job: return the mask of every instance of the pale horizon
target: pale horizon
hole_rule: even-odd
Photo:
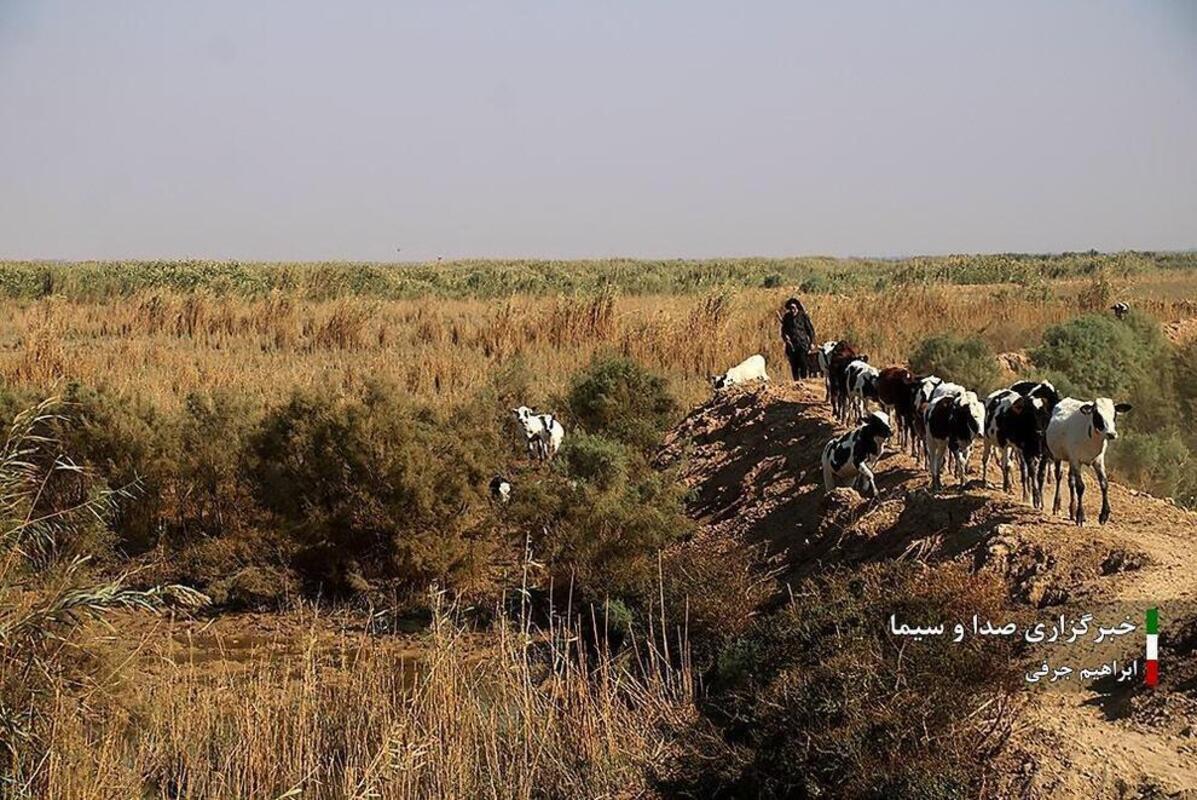
[[[1197,7],[1183,2],[936,3],[760,4],[734,8],[712,3],[609,4],[602,6],[356,3],[342,7],[313,2],[171,4],[140,0],[104,5],[64,1],[0,5],[0,258],[50,261],[133,260],[343,261],[385,263],[485,260],[798,258],[902,258],[922,255],[1194,250],[1197,235]]]

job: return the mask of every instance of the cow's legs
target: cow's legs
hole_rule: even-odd
[[[1055,490],[1053,505],[1053,515],[1058,515],[1061,507],[1061,490],[1062,462],[1054,461],[1054,468]]]
[[[1109,520],[1111,512],[1108,495],[1108,480],[1104,463],[1104,453],[1094,461],[1093,466],[1094,471],[1097,477],[1102,496],[1102,501],[1101,510],[1099,516],[1099,523],[1103,525]]]
[[[1081,466],[1079,463],[1071,462],[1069,470],[1071,475],[1075,475],[1076,510],[1074,518],[1078,526],[1083,526],[1085,522],[1085,515],[1083,505],[1083,496],[1085,490]]]
[[[832,491],[835,487],[835,480],[833,471],[829,461],[825,459],[822,466],[825,489],[828,492]]]
[[[874,475],[867,462],[862,462],[859,466],[859,472],[858,481],[862,487],[867,488],[868,492],[868,497],[876,497],[877,493],[877,489],[875,484]]]

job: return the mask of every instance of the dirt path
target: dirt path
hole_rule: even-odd
[[[680,461],[695,497],[691,510],[709,532],[765,545],[788,565],[781,578],[795,578],[828,564],[911,557],[931,562],[958,559],[1008,574],[1015,599],[1033,608],[1075,616],[1098,607],[1126,609],[1160,606],[1165,636],[1197,613],[1197,516],[1167,502],[1114,484],[1111,488],[1112,521],[1079,528],[1064,519],[1037,512],[1010,495],[972,483],[963,490],[950,485],[942,493],[929,493],[927,475],[908,455],[892,453],[881,460],[877,474],[879,500],[865,504],[849,490],[826,496],[820,484],[819,457],[824,443],[842,427],[832,419],[819,382],[778,384],[729,394],[695,409],[667,440],[661,462]],[[1122,695],[1086,689],[1030,692],[1024,724],[1009,748],[1023,769],[1007,793],[1029,797],[1122,798],[1152,796],[1148,790],[1197,794],[1197,715],[1183,736],[1186,718],[1146,719],[1140,712],[1156,698],[1138,685]],[[1091,478],[1085,504],[1094,521],[1100,494]],[[1141,656],[1144,638],[1135,632],[1128,657]],[[978,447],[972,467],[978,475],[980,456]],[[1162,674],[1174,666],[1163,660]]]

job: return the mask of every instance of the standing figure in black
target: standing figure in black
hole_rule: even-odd
[[[779,314],[781,334],[785,348],[785,352],[790,365],[793,379],[798,380],[814,374],[808,369],[808,355],[815,340],[815,332],[808,314],[799,299],[792,297],[786,301],[783,314]]]

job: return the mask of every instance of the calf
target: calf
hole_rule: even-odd
[[[1081,471],[1083,465],[1092,465],[1102,492],[1102,505],[1098,522],[1105,525],[1111,514],[1108,496],[1108,481],[1104,461],[1107,443],[1117,438],[1116,415],[1132,410],[1127,403],[1114,403],[1110,398],[1100,398],[1086,402],[1069,397],[1059,401],[1052,412],[1045,434],[1047,457],[1039,464],[1038,485],[1041,494],[1048,458],[1054,463],[1054,475],[1056,482],[1052,514],[1058,514],[1061,502],[1060,491],[1062,461],[1069,461],[1069,516],[1079,527],[1085,523],[1083,504],[1084,484]]]
[[[840,420],[846,420],[848,408],[847,367],[853,362],[859,360],[867,363],[868,356],[857,353],[853,345],[842,341],[836,344],[828,358],[828,380],[830,389],[829,396],[833,411]]]
[[[559,449],[564,437],[564,427],[552,414],[539,414],[524,405],[512,410],[525,436],[529,456],[535,460],[544,461],[553,457]]]
[[[985,425],[985,409],[974,392],[964,391],[960,393],[944,393],[932,400],[925,414],[927,437],[927,446],[933,489],[942,488],[941,476],[945,451],[952,456],[957,477],[961,486],[965,483],[968,463],[973,440],[983,433]]]
[[[753,380],[768,381],[764,356],[757,354],[751,356],[722,375],[711,376],[712,387],[717,391],[738,384],[746,383]]]
[[[872,469],[880,456],[884,440],[892,435],[889,418],[884,412],[873,412],[865,416],[863,424],[853,430],[831,439],[824,447],[821,460],[825,489],[829,492],[835,487],[837,479],[854,478],[853,485],[862,495],[876,497],[877,491]]]
[[[877,387],[879,371],[863,360],[857,359],[846,366],[845,379],[849,409],[849,413],[853,415],[853,421],[859,423],[863,418],[867,409],[867,400],[878,400]]]
[[[833,340],[825,342],[816,349],[816,355],[819,371],[823,374],[826,392],[825,399],[831,401],[831,384],[829,367],[831,355],[834,349],[838,346],[839,342]]]
[[[495,475],[489,483],[489,489],[490,495],[493,501],[498,503],[505,504],[510,500],[512,488],[511,483],[504,477],[500,475]]]
[[[912,409],[911,424],[911,433],[908,439],[911,455],[915,457],[916,462],[925,462],[927,457],[926,446],[926,437],[925,414],[932,400],[932,395],[936,388],[944,382],[934,374],[920,378],[916,378],[911,388],[911,405]]]
[[[888,367],[879,371],[876,386],[877,401],[883,406],[883,410],[893,419],[895,429],[899,436],[899,447],[903,447],[910,433],[911,417],[913,410],[915,378],[909,370],[901,367]]]
[[[1124,302],[1115,303],[1111,308],[1111,310],[1117,319],[1120,320],[1124,319],[1130,312],[1130,305]]]

